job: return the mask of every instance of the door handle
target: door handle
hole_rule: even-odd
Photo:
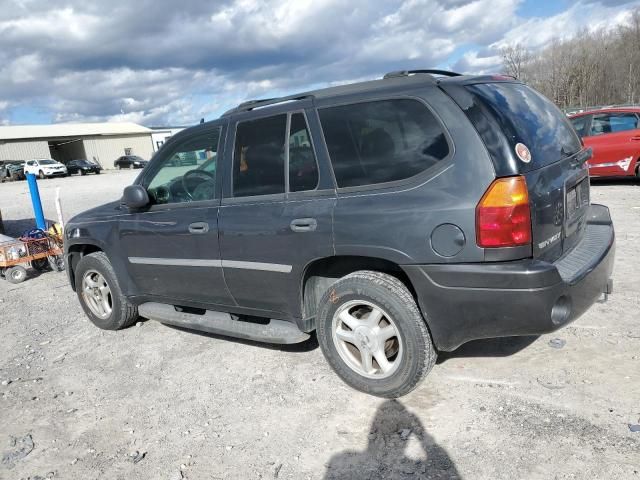
[[[317,223],[316,219],[312,218],[301,218],[299,219],[295,219],[290,222],[290,227],[293,232],[308,232],[315,231],[317,227]]]
[[[629,140],[636,141],[640,141],[640,136],[634,136]]]
[[[188,228],[189,233],[196,234],[203,234],[208,232],[209,231],[209,227],[208,223],[204,222],[194,222],[196,223],[191,223]]]

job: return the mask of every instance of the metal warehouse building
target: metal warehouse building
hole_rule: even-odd
[[[154,152],[152,141],[152,130],[133,123],[92,123],[90,124],[62,124],[11,126],[0,126],[0,160],[27,160],[51,158],[64,163],[74,159],[86,159],[98,163],[104,168],[113,168],[113,162],[119,157],[125,155],[136,155],[149,160]]]

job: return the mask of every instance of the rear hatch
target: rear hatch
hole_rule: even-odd
[[[527,183],[531,210],[532,232],[532,251],[534,258],[550,261],[554,261],[573,248],[582,238],[586,225],[586,217],[589,204],[589,181],[586,161],[589,155],[564,114],[548,99],[533,89],[519,82],[509,81],[469,81],[449,87],[441,85],[463,109],[478,131],[491,155],[497,176],[525,175]],[[518,144],[526,146],[531,155],[528,159],[519,145],[520,156],[515,152]]]

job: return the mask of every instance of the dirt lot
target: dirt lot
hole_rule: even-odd
[[[628,425],[640,424],[640,261],[640,185],[630,182],[597,183],[592,190],[593,201],[609,205],[616,225],[618,242],[614,293],[606,304],[598,304],[575,323],[554,334],[541,337],[474,342],[441,358],[428,379],[414,392],[396,402],[378,399],[350,390],[329,370],[315,341],[289,348],[271,347],[183,331],[150,321],[119,332],[103,332],[92,326],[85,317],[63,273],[45,273],[16,286],[0,280],[0,479],[117,479],[361,479],[391,478],[539,479],[640,479],[640,432],[633,433]],[[116,172],[95,176],[40,181],[46,216],[54,219],[54,187],[62,185],[64,209],[69,215],[118,197],[137,172]],[[0,210],[13,233],[30,225],[21,221],[32,216],[26,183],[0,184]],[[552,338],[567,342],[559,349],[549,344]]]

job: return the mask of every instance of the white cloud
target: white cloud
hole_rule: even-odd
[[[614,0],[584,0],[549,18],[520,19],[516,11],[523,0],[392,0],[384,2],[328,0],[223,0],[219,2],[182,2],[178,7],[172,0],[111,0],[107,3],[94,0],[66,0],[62,8],[46,0],[6,0],[0,12],[0,105],[5,104],[0,121],[5,121],[12,109],[35,106],[50,113],[53,120],[130,120],[145,124],[193,123],[203,116],[209,118],[247,98],[290,93],[351,80],[374,78],[387,71],[444,65],[450,57],[465,52],[452,67],[467,72],[500,71],[499,46],[516,42],[539,48],[555,36],[574,34],[582,25],[590,28],[623,22],[631,7]]]

